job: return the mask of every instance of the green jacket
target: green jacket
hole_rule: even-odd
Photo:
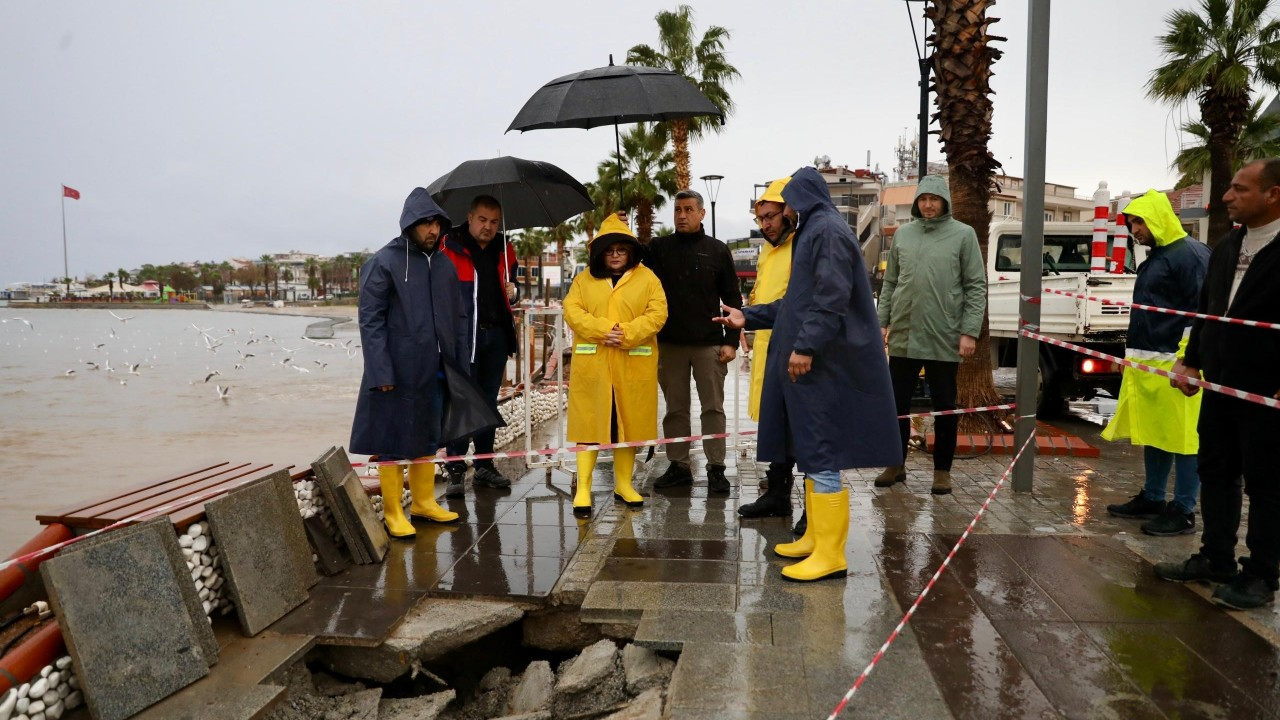
[[[897,230],[889,255],[878,306],[880,326],[889,328],[889,355],[959,363],[958,345],[961,334],[977,338],[981,331],[987,291],[985,269],[975,230],[951,217],[951,200],[946,180],[939,176],[925,176],[919,184],[912,210],[915,220]],[[941,196],[945,202],[943,214],[936,219],[923,219],[918,210],[918,198],[925,193]]]

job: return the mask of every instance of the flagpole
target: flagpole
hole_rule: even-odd
[[[66,296],[69,301],[71,296],[66,234],[65,211],[66,187],[62,186],[61,196],[62,224],[64,252],[64,281],[66,285]]]

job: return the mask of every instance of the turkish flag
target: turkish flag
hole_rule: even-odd
[[[65,197],[77,200],[81,199],[80,198],[80,192],[72,188],[63,185],[63,193]]]

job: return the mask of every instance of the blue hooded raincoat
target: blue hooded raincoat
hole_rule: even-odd
[[[799,217],[792,255],[791,277],[784,296],[773,303],[744,308],[748,329],[771,329],[760,408],[761,416],[757,456],[768,463],[794,457],[801,471],[812,472],[895,465],[901,463],[901,449],[886,356],[866,269],[851,230],[832,202],[825,181],[813,167],[797,170],[782,196]],[[812,370],[793,383],[786,372],[792,351],[813,355]]]
[[[438,216],[446,229],[451,223],[424,188],[415,188],[405,201],[400,223],[402,233],[374,254],[362,267],[360,278],[359,319],[364,365],[349,448],[352,454],[378,455],[384,459],[410,459],[434,454],[449,438],[442,438],[444,359],[452,360],[457,368],[468,367],[470,330],[454,265],[439,249],[429,255],[409,240],[409,228],[423,220]],[[395,389],[384,393],[376,388],[389,385]]]

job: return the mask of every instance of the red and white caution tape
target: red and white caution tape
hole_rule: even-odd
[[[890,646],[900,634],[937,581],[941,576],[980,519],[1018,462],[1021,456],[1032,443],[1036,435],[1034,425],[1029,435],[989,494],[986,500],[970,522],[956,543],[892,632],[848,691],[829,715],[827,720],[834,720],[846,707],[849,702],[886,653]]]
[[[719,439],[731,438],[735,433],[720,433],[638,441],[539,449],[450,456],[439,456],[408,460],[378,461],[362,463],[352,463],[353,467],[373,467],[385,465],[407,465],[430,462],[439,464],[453,462],[498,459],[508,459],[572,454],[585,451],[598,451],[622,448],[634,448]],[[1015,403],[902,415],[898,419],[955,415],[1015,409]],[[737,432],[738,436],[749,436],[758,434],[758,430],[744,430]]]
[[[1173,379],[1185,380],[1190,384],[1240,399],[1274,408],[1280,409],[1280,400],[1262,395],[1240,390],[1194,377],[1174,373],[1170,371],[1103,353],[1077,345],[1045,336],[1028,330],[1021,330],[1020,335],[1086,355]]]
[[[1274,323],[1185,311],[1139,303],[1116,300],[1081,294],[1055,289],[1045,288],[1042,292],[1058,295],[1099,302],[1105,305],[1129,307],[1142,310],[1185,317],[1215,321],[1231,324],[1272,329],[1280,329],[1280,323]]]

